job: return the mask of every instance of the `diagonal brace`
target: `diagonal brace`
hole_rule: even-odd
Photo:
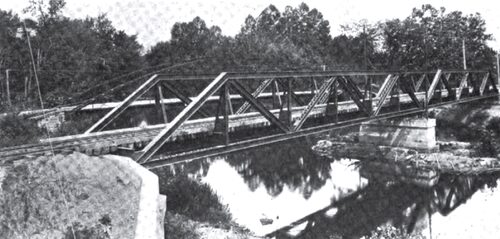
[[[247,91],[244,86],[240,83],[236,81],[232,81],[231,84],[236,91],[246,100],[260,113],[268,120],[272,123],[279,127],[282,131],[286,132],[290,132],[289,131],[288,127],[284,124],[272,113],[267,109],[266,109],[264,105],[255,98],[252,95],[252,94]]]
[[[195,100],[188,105],[153,139],[144,149],[140,151],[138,157],[135,159],[140,163],[147,162],[163,145],[169,138],[178,128],[201,108],[201,107],[208,99],[211,96],[225,84],[228,80],[226,72],[223,72],[216,78],[197,96]]]
[[[479,87],[479,92],[480,96],[482,96],[484,92],[489,76],[489,72],[487,72],[483,78],[481,82],[480,89]]]
[[[431,83],[426,95],[427,99],[426,105],[427,103],[428,105],[433,95],[440,80],[442,72],[441,69],[438,69],[434,77],[432,82]]]
[[[300,104],[300,106],[305,104],[300,98],[300,97],[296,95],[293,91],[289,91],[291,92],[291,97],[296,101],[299,106]],[[284,85],[284,83],[278,80],[275,82],[279,82],[278,83],[282,88],[286,89],[289,87],[286,85]]]
[[[361,100],[362,94],[360,91],[352,81],[351,79],[344,76],[342,76],[339,81],[342,86],[346,91],[351,98],[361,111],[362,111],[369,115],[371,114],[366,107],[366,106]]]
[[[122,113],[137,99],[143,95],[160,81],[160,77],[158,75],[154,75],[145,82],[137,89],[132,93],[123,101],[109,112],[97,122],[88,129],[84,134],[88,134],[92,132],[101,131],[120,115]]]
[[[252,94],[253,97],[256,98],[275,80],[273,79],[267,79],[263,81]],[[236,112],[236,114],[240,114],[244,113],[250,108],[250,104],[249,102],[245,102]]]
[[[466,72],[460,81],[458,91],[456,92],[457,96],[456,95],[456,100],[459,100],[460,99],[464,88],[467,82],[467,79],[469,75],[469,72],[467,72],[467,74]]]
[[[182,101],[184,105],[188,105],[193,101],[188,97],[187,97],[181,92],[168,83],[168,82],[165,81],[160,83],[166,90],[170,92],[180,100]],[[202,109],[200,109],[199,112],[199,114],[205,117],[209,117],[210,114]]]
[[[316,106],[316,104],[320,102],[328,92],[327,91],[330,87],[336,80],[336,77],[329,79],[323,83],[323,84],[317,92],[313,97],[307,106],[303,111],[299,119],[294,123],[293,128],[294,126],[293,131],[296,131],[300,129],[310,115],[311,110]]]

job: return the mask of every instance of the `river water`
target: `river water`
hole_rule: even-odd
[[[358,161],[353,159],[333,159],[318,155],[310,148],[317,142],[319,137],[308,137],[255,148],[220,157],[203,159],[169,168],[174,172],[183,171],[209,185],[220,197],[222,204],[227,204],[234,221],[259,236],[268,236],[278,238],[358,238],[369,235],[385,226],[390,226],[427,238],[500,238],[500,193],[496,186],[500,175],[493,174],[476,176],[440,175],[437,184],[431,187],[424,187],[396,180],[386,181],[364,178],[360,172]]]

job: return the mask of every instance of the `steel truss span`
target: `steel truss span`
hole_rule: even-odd
[[[429,108],[446,105],[482,100],[499,96],[497,85],[489,71],[477,70],[439,70],[433,71],[347,72],[343,71],[321,72],[281,72],[243,73],[223,72],[216,76],[179,76],[153,75],[125,99],[94,124],[83,134],[52,139],[52,143],[57,150],[81,150],[83,145],[112,145],[106,150],[99,150],[100,153],[109,153],[124,145],[141,143],[140,147],[132,147],[129,153],[139,162],[148,167],[158,167],[187,160],[222,154],[251,147],[358,124],[366,120],[396,117],[426,113]],[[155,99],[157,112],[164,124],[139,129],[135,128],[106,130],[118,118],[136,101],[151,94]],[[163,153],[168,144],[190,134],[220,139],[214,143],[196,148],[177,149],[172,153]],[[0,157],[13,158],[31,153],[36,154],[46,150],[48,141],[40,144],[0,149]],[[185,106],[175,117],[167,118],[168,106],[163,103],[167,96],[181,101]],[[236,131],[267,127],[271,133],[242,138],[234,137]],[[195,82],[202,87],[199,93],[186,93],[184,87]],[[216,97],[217,110],[206,109],[205,103],[212,101]],[[243,99],[243,103],[234,101],[235,98]],[[201,117],[194,119],[194,114]]]

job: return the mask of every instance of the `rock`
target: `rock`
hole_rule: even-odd
[[[260,219],[261,224],[264,225],[268,225],[273,223],[273,219],[267,218],[264,218]]]
[[[129,158],[107,155],[98,157],[94,157],[79,153],[75,153],[67,155],[56,155],[52,157],[40,157],[28,160],[18,160],[12,167],[22,166],[32,174],[33,180],[29,182],[17,179],[24,177],[21,170],[5,170],[0,166],[0,183],[7,172],[9,177],[5,179],[23,185],[27,183],[36,185],[43,182],[44,187],[35,187],[29,192],[35,195],[44,195],[45,190],[55,191],[42,200],[30,202],[36,212],[29,213],[29,219],[30,223],[28,231],[32,232],[36,231],[39,235],[46,235],[42,238],[64,238],[63,234],[67,234],[69,225],[75,225],[75,234],[80,233],[81,238],[89,238],[88,233],[98,233],[106,229],[111,238],[146,238],[156,239],[164,238],[164,218],[166,203],[166,197],[159,194],[158,177],[154,174]],[[63,196],[71,199],[66,207],[60,205]],[[3,195],[13,195],[14,191],[6,188],[2,191]],[[24,238],[39,238],[32,234],[26,234]],[[45,182],[55,182],[61,179],[62,185]],[[50,227],[45,218],[51,217]],[[27,220],[22,218],[12,218],[12,220]],[[12,200],[8,200],[3,203],[18,202]],[[23,186],[15,189],[23,190]],[[66,218],[74,218],[70,222]],[[10,205],[0,205],[0,207],[5,207]],[[84,237],[81,233],[87,233]],[[65,187],[63,189],[54,187]]]
[[[333,143],[331,141],[325,140],[319,140],[316,145],[317,147],[321,148],[325,148],[332,147]]]

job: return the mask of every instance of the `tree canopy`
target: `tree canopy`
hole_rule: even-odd
[[[118,85],[133,81],[140,75],[149,71],[188,74],[206,74],[224,71],[317,70],[353,70],[357,69],[376,70],[410,69],[415,70],[434,70],[438,68],[457,69],[463,68],[462,45],[466,45],[467,67],[475,69],[490,69],[494,67],[495,52],[486,43],[493,38],[486,30],[486,23],[479,13],[465,14],[459,11],[448,12],[444,9],[426,5],[416,8],[405,19],[395,19],[374,23],[364,21],[343,27],[349,31],[334,37],[330,32],[330,24],[318,9],[312,9],[303,3],[296,7],[287,7],[282,11],[271,4],[256,17],[249,15],[242,24],[240,32],[234,37],[222,35],[219,26],[208,26],[204,20],[197,16],[191,22],[177,22],[172,26],[170,39],[157,43],[145,52],[135,36],[116,29],[106,15],[81,19],[73,19],[62,14],[65,0],[31,0],[27,9],[37,20],[22,20],[14,13],[0,10],[0,75],[2,102],[5,107],[5,70],[10,69],[12,98],[29,108],[36,107],[33,68],[27,43],[26,32],[30,32],[36,69],[40,79],[43,98],[51,106],[73,104]],[[104,101],[123,99],[123,94],[112,93],[100,99]],[[23,31],[24,22],[28,29]]]

